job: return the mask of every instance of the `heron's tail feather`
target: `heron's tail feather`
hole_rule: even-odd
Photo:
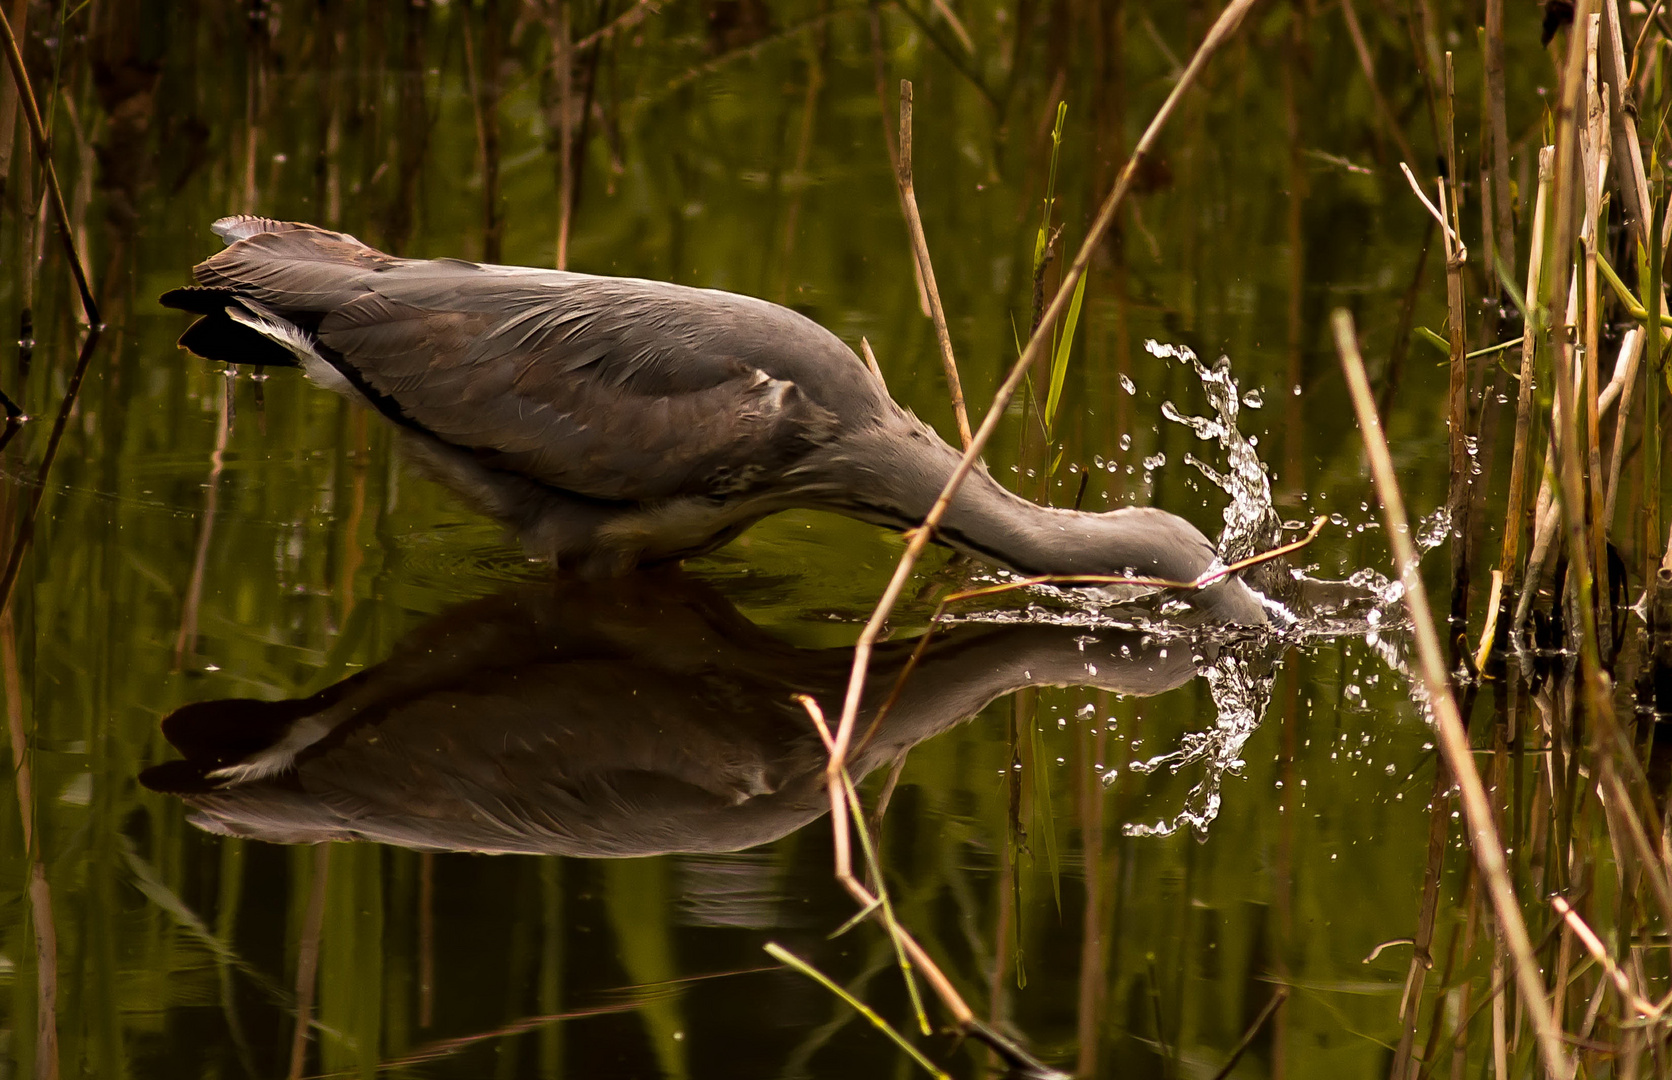
[[[211,230],[229,246],[239,241],[266,234],[307,233],[318,237],[347,242],[356,247],[367,248],[360,240],[347,234],[324,229],[308,224],[284,221],[251,215],[235,215],[219,219],[211,225]]]
[[[289,769],[303,753],[331,733],[336,724],[330,709],[362,680],[351,678],[310,697],[275,701],[232,699],[199,702],[185,705],[164,719],[161,727],[168,741],[186,757],[154,767],[141,774],[141,781],[151,789],[179,793],[209,791],[274,776]]]
[[[294,367],[299,365],[299,358],[295,351],[272,335],[250,325],[237,295],[231,289],[191,287],[171,290],[160,298],[162,305],[202,316],[188,328],[179,340],[179,346],[205,358],[228,364],[244,364]]]

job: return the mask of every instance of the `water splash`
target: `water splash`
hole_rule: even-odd
[[[1415,531],[1414,542],[1419,557],[1443,543],[1450,535],[1450,519],[1447,510],[1443,507],[1432,512],[1420,520]]]
[[[1215,443],[1224,455],[1227,468],[1222,474],[1189,454],[1186,458],[1208,481],[1225,492],[1230,500],[1222,513],[1225,527],[1218,544],[1219,557],[1228,563],[1243,559],[1276,545],[1281,522],[1273,507],[1270,477],[1251,440],[1238,430],[1238,418],[1243,402],[1227,356],[1221,358],[1210,368],[1200,362],[1193,350],[1177,345],[1163,345],[1151,339],[1144,344],[1150,355],[1190,365],[1198,376],[1213,416],[1186,415],[1171,401],[1162,402],[1161,413],[1168,419],[1191,429],[1201,441]],[[1261,402],[1256,395],[1253,408]]]
[[[1295,569],[1277,571],[1288,583],[1280,591],[1289,600],[1268,602],[1273,611],[1287,614],[1273,626],[1256,629],[1189,625],[1187,600],[1168,596],[1149,609],[1123,607],[1118,596],[1040,584],[1028,590],[1035,601],[1020,609],[966,611],[952,621],[1030,622],[1139,629],[1156,639],[1194,650],[1198,675],[1206,684],[1217,714],[1212,727],[1183,735],[1175,749],[1129,766],[1137,774],[1201,769],[1177,813],[1151,822],[1125,824],[1124,834],[1135,837],[1168,836],[1186,827],[1203,839],[1222,808],[1224,780],[1243,771],[1242,751],[1264,717],[1271,698],[1278,661],[1288,649],[1332,638],[1360,637],[1388,668],[1408,677],[1402,583],[1364,567],[1343,581],[1318,581]],[[1264,402],[1258,391],[1240,392],[1226,357],[1208,368],[1190,349],[1148,341],[1145,347],[1152,355],[1190,365],[1200,382],[1210,413],[1189,415],[1170,400],[1160,405],[1162,415],[1219,448],[1220,467],[1187,453],[1183,459],[1228,498],[1218,550],[1221,561],[1233,562],[1275,547],[1284,528],[1304,529],[1305,521],[1284,526],[1273,505],[1270,475],[1257,453],[1256,440],[1238,431],[1240,408],[1259,408]],[[1429,551],[1447,539],[1448,521],[1443,510],[1425,517],[1412,532],[1420,552]],[[1105,787],[1114,784],[1123,770],[1110,768],[1098,776]],[[1166,463],[1159,452],[1143,462],[1146,475]],[[1346,515],[1329,515],[1339,526],[1352,528]],[[1412,692],[1419,709],[1427,708],[1419,692]],[[997,571],[1000,581],[1014,577]]]
[[[1269,704],[1276,671],[1275,664],[1254,662],[1240,650],[1227,649],[1198,670],[1216,705],[1217,719],[1213,728],[1185,735],[1178,750],[1131,764],[1130,770],[1147,775],[1166,765],[1173,774],[1188,766],[1204,762],[1204,775],[1187,793],[1182,810],[1171,818],[1150,824],[1129,823],[1122,828],[1128,837],[1165,837],[1188,825],[1202,840],[1221,809],[1223,778],[1239,775],[1244,766],[1240,751],[1258,727]],[[1101,778],[1106,787],[1117,777],[1114,769]]]

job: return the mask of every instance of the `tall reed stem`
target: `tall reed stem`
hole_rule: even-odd
[[[1573,1068],[1562,1045],[1559,1028],[1546,999],[1545,987],[1509,876],[1504,853],[1449,682],[1418,565],[1405,508],[1362,361],[1351,314],[1338,308],[1331,319],[1336,345],[1361,428],[1390,543],[1400,575],[1418,649],[1421,678],[1426,692],[1441,753],[1456,780],[1468,832],[1468,841],[1489,892],[1498,922],[1508,941],[1526,1009],[1531,1017],[1547,1070],[1559,1080],[1573,1077]]]

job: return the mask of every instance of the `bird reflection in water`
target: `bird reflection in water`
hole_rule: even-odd
[[[146,786],[182,797],[198,826],[216,833],[289,843],[366,839],[415,849],[608,857],[743,850],[785,836],[828,811],[824,746],[796,695],[809,694],[836,716],[854,653],[848,648],[811,649],[789,645],[756,626],[711,588],[677,571],[592,583],[573,581],[524,587],[457,606],[405,638],[387,660],[309,697],[279,701],[224,699],[188,704],[162,721],[166,738],[186,756],[146,770]],[[1204,673],[1237,666],[1240,686],[1270,684],[1272,642],[1266,634],[1231,642],[1032,623],[957,625],[934,636],[849,765],[856,779],[978,713],[986,704],[1026,686],[1083,685],[1138,696],[1160,694]],[[899,681],[917,643],[907,640],[879,646],[871,665],[858,731],[868,730]]]

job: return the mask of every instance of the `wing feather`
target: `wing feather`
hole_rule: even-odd
[[[838,411],[830,399],[854,391],[877,394],[869,374],[838,338],[788,309],[746,297],[655,282],[441,260],[394,259],[343,234],[305,226],[262,232],[259,221],[240,219],[225,231],[236,242],[195,269],[201,286],[229,289],[314,334],[323,355],[397,418],[473,452],[483,463],[591,498],[647,501],[683,495],[725,495],[747,490],[758,478],[780,476],[836,426]]]

